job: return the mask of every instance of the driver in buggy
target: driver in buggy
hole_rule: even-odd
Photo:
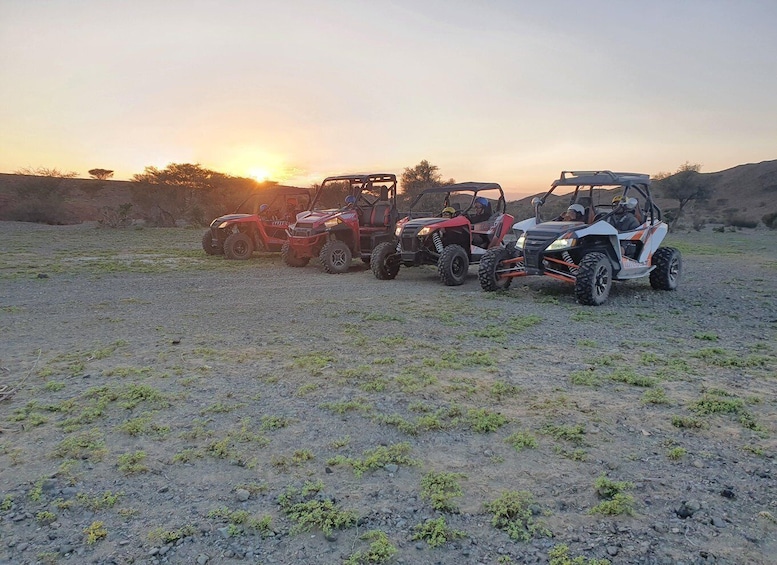
[[[470,223],[475,224],[486,221],[492,216],[491,206],[488,200],[483,197],[476,197],[474,201],[473,212],[464,215],[469,219]]]
[[[638,202],[636,198],[627,198],[624,196],[615,196],[612,202],[614,208],[612,214],[607,221],[620,232],[631,231],[639,227],[640,223],[635,216],[635,212]]]
[[[456,211],[453,207],[449,206],[447,206],[442,210],[441,214],[441,218],[452,218],[456,215]]]

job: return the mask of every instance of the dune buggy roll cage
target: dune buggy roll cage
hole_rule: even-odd
[[[545,202],[548,196],[559,186],[576,187],[570,198],[570,204],[580,202],[580,192],[582,187],[588,187],[588,205],[585,209],[592,208],[601,203],[594,202],[593,195],[594,189],[610,186],[623,188],[623,196],[627,197],[630,191],[635,191],[641,196],[644,203],[642,214],[652,222],[661,220],[661,211],[652,198],[650,191],[650,176],[646,174],[626,172],[615,172],[608,170],[598,171],[562,171],[559,178],[553,181],[550,189],[543,196],[532,199],[538,223],[540,219],[540,208]]]
[[[455,192],[472,192],[473,194],[469,207],[471,207],[479,192],[483,191],[498,190],[499,194],[496,205],[492,210],[496,213],[505,213],[506,209],[506,202],[501,185],[497,183],[471,182],[459,183],[426,189],[416,196],[410,205],[409,216],[411,219],[417,217],[413,213],[413,209],[421,199],[429,194],[447,194],[444,200],[444,207],[451,206],[450,193]]]
[[[325,178],[320,185],[322,187],[326,184],[338,182],[349,182],[349,195],[357,197],[361,194],[364,189],[376,184],[390,184],[385,200],[395,200],[397,179],[395,174],[385,173],[375,173],[371,174],[360,174],[333,176]],[[319,189],[310,203],[309,210],[312,211],[316,209],[315,207],[324,191]]]

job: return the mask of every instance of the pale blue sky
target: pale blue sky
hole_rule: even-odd
[[[709,172],[777,157],[777,1],[611,1],[303,0],[132,0],[0,0],[0,173],[41,166],[85,173],[95,167],[114,169],[116,179],[125,179],[149,166],[165,167],[169,162],[196,162],[218,171],[243,176],[269,171],[272,178],[304,186],[333,174],[376,171],[399,172],[425,158],[437,165],[445,178],[498,182],[513,195],[543,191],[562,169],[604,168],[651,173],[674,170],[687,160]]]

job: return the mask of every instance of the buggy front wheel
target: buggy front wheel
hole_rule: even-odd
[[[309,257],[298,257],[292,249],[288,240],[283,243],[281,250],[281,258],[286,265],[293,267],[303,267],[307,265],[309,261]]]
[[[346,272],[350,266],[352,256],[351,251],[345,242],[338,240],[332,240],[324,244],[318,256],[325,271],[332,274],[340,274]]]
[[[575,297],[580,304],[597,306],[602,304],[607,300],[612,284],[612,266],[609,259],[604,253],[596,252],[590,252],[585,255],[580,262],[575,284]]]
[[[452,244],[445,247],[439,257],[438,262],[438,273],[442,282],[448,286],[455,286],[462,285],[465,281],[468,272],[469,264],[469,257],[464,248],[456,244]]]
[[[370,267],[376,278],[380,280],[392,280],[396,277],[400,269],[400,258],[396,251],[396,244],[392,242],[383,242],[375,247],[371,255]]]
[[[659,247],[653,255],[652,259],[652,263],[655,268],[650,272],[650,283],[652,288],[656,290],[674,290],[677,288],[682,271],[682,260],[680,251],[674,248],[668,247]]]
[[[234,233],[227,237],[224,243],[224,251],[225,255],[228,259],[243,260],[249,259],[253,253],[254,247],[251,237],[245,233],[240,232],[238,233]]]
[[[500,275],[500,264],[504,261],[513,257],[508,249],[503,247],[496,247],[487,251],[481,259],[478,270],[479,281],[482,289],[488,291],[507,290],[510,286],[513,278]]]
[[[202,239],[202,246],[204,251],[209,255],[218,255],[223,254],[223,248],[219,246],[214,246],[213,241],[212,234],[210,229],[203,234]]]

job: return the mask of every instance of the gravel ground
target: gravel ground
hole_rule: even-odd
[[[774,232],[678,234],[668,242],[682,250],[686,269],[677,292],[656,292],[643,280],[617,284],[605,306],[577,306],[570,287],[548,279],[522,279],[505,293],[482,293],[474,266],[463,287],[442,287],[433,268],[403,269],[395,281],[379,281],[359,262],[345,275],[328,275],[314,265],[294,270],[269,253],[241,263],[203,254],[198,230],[100,230],[90,225],[53,227],[0,221],[0,563],[344,563],[549,563],[553,555],[644,564],[777,563],[777,282],[777,236]],[[511,533],[494,525],[493,504],[508,492],[524,502]],[[419,526],[442,517],[450,530],[435,548],[419,533]],[[443,506],[423,488],[434,477],[447,480]],[[594,485],[604,477],[622,492],[614,501]],[[342,521],[322,530],[320,519],[333,507]],[[377,530],[396,553],[382,561]]]

